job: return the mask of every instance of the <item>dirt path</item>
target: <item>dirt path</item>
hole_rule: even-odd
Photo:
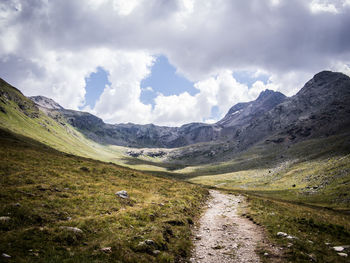
[[[191,262],[195,262],[208,263],[213,262],[217,263],[234,262],[261,262],[255,251],[257,245],[263,241],[263,233],[260,228],[247,219],[238,215],[237,208],[244,200],[244,196],[226,195],[214,190],[210,190],[211,198],[207,204],[208,208],[200,220],[200,226],[195,232],[195,247],[192,255]]]

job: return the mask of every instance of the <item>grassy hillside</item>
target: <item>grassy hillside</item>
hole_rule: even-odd
[[[128,150],[124,147],[99,144],[87,138],[76,129],[67,123],[64,118],[59,116],[55,119],[51,118],[37,107],[31,100],[27,98],[19,91],[4,81],[0,79],[0,127],[8,129],[14,132],[34,139],[61,151],[72,154],[95,159],[119,164],[139,169],[146,170],[166,171],[166,169],[161,167],[155,166],[151,164],[133,165],[128,165],[125,152]]]
[[[186,183],[154,177],[150,175],[114,165],[62,153],[26,137],[0,129],[0,200],[0,252],[12,256],[7,262],[172,262],[188,255],[190,248],[190,225],[200,210],[201,202],[208,193],[200,187]],[[126,190],[131,198],[123,199],[114,194],[121,190]],[[77,227],[82,231],[67,228],[65,227]],[[101,249],[106,247],[112,248],[104,252]],[[153,240],[145,243],[148,239]]]
[[[260,144],[239,155],[234,156],[232,161],[201,166],[189,167],[176,171],[178,177],[189,180],[194,183],[210,186],[215,186],[224,189],[237,190],[258,195],[280,199],[330,207],[340,209],[350,209],[350,147],[349,132],[344,134],[318,139],[309,140],[292,145]]]

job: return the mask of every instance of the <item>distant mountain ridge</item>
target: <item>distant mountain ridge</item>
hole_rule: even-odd
[[[89,113],[64,109],[57,103],[50,99],[41,96],[29,97],[39,106],[45,108],[48,113],[53,116],[59,113],[63,115],[70,124],[78,129],[91,139],[104,144],[110,144],[133,147],[150,147],[173,148],[185,146],[198,143],[231,139],[232,133],[243,126],[248,124],[251,119],[261,115],[283,101],[286,97],[281,93],[270,90],[266,90],[254,101],[235,105],[222,120],[215,124],[195,123],[186,124],[180,127],[173,127],[159,126],[151,124],[143,125],[134,124],[130,123],[126,124],[106,124],[99,118]],[[231,112],[240,107],[239,112]]]
[[[142,125],[129,123],[125,124],[107,124],[101,119],[89,113],[65,109],[53,100],[42,96],[29,97],[32,100],[21,100],[18,89],[11,93],[11,86],[2,80],[2,89],[0,94],[4,101],[11,100],[17,103],[20,109],[28,116],[34,117],[38,115],[39,109],[54,120],[63,125],[65,122],[71,125],[90,139],[101,144],[126,146],[137,148],[175,148],[194,145],[207,149],[206,152],[212,152],[213,145],[217,144],[215,152],[223,150],[232,152],[244,150],[258,142],[269,141],[276,143],[291,142],[322,136],[328,136],[350,128],[350,78],[342,73],[324,71],[317,74],[293,97],[286,97],[282,93],[269,90],[264,90],[255,101],[235,104],[228,112],[223,119],[214,124],[196,123],[191,123],[178,127],[157,126],[152,124]]]

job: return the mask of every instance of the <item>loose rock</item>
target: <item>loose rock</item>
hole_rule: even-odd
[[[112,248],[110,247],[103,247],[105,248],[101,248],[100,250],[105,253],[111,253],[112,252]]]
[[[120,197],[124,199],[128,199],[129,197],[128,193],[126,192],[128,191],[122,190],[115,193],[115,194]]]
[[[2,253],[2,257],[7,258],[11,258],[11,256],[5,253]]]
[[[348,254],[344,253],[338,253],[338,255],[344,257],[348,257]]]
[[[336,246],[332,248],[337,252],[342,252],[344,249],[344,247],[340,246]]]
[[[279,232],[278,231],[277,236],[286,237],[288,236],[288,234],[283,232]]]
[[[76,227],[63,226],[59,227],[62,229],[76,233],[79,233],[80,234],[84,232],[80,229]]]
[[[150,246],[154,246],[155,244],[155,242],[153,240],[149,239],[147,240],[145,240],[145,244],[146,244]]]

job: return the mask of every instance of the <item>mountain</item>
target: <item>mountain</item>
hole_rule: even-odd
[[[183,164],[184,160],[191,160],[186,165],[229,160],[233,155],[247,150],[255,145],[259,144],[262,148],[267,147],[266,144],[289,145],[308,140],[319,138],[323,138],[343,133],[349,133],[350,129],[350,78],[344,74],[327,71],[324,71],[317,74],[309,81],[304,86],[297,94],[289,98],[284,98],[279,95],[275,95],[281,102],[269,109],[258,111],[260,114],[246,114],[245,118],[240,118],[240,116],[246,113],[249,108],[257,108],[259,98],[255,102],[238,104],[231,108],[228,114],[218,124],[229,126],[225,128],[228,140],[224,141],[223,140],[199,145],[195,147],[186,147],[178,149],[172,152],[169,157],[171,161],[179,161]],[[264,97],[264,92],[260,96]]]
[[[39,107],[44,108],[45,112],[52,117],[62,115],[66,120],[70,124],[91,139],[99,143],[116,145],[140,148],[145,147],[176,148],[199,143],[232,139],[235,132],[249,124],[250,120],[260,116],[280,103],[286,98],[282,93],[266,90],[254,101],[246,103],[241,103],[231,108],[225,118],[215,124],[195,123],[186,124],[180,127],[173,127],[159,126],[151,124],[143,125],[139,125],[130,123],[126,124],[106,124],[99,118],[89,113],[64,109],[58,104],[52,100],[41,96],[30,97]]]
[[[32,101],[42,108],[53,109],[59,110],[63,110],[64,108],[53,100],[49,98],[42,96],[31,96],[33,97],[29,97]]]
[[[97,117],[91,114],[82,112],[62,109],[59,105],[51,100],[41,100],[37,103],[41,106],[49,105],[49,114],[54,115],[60,114],[73,126],[89,138],[99,143],[141,148],[145,147],[154,148],[177,148],[199,143],[230,142],[230,148],[237,150],[245,149],[262,139],[270,140],[274,142],[295,141],[302,139],[334,134],[349,126],[348,106],[349,96],[349,85],[350,79],[345,74],[324,71],[315,75],[295,96],[288,98],[281,93],[270,90],[263,91],[255,101],[236,104],[231,108],[223,119],[214,124],[194,123],[186,124],[180,127],[167,127],[150,124],[146,125],[129,124],[107,124]],[[32,98],[34,102],[38,100]]]
[[[244,144],[251,144],[265,137],[274,135],[278,137],[277,142],[288,141],[295,141],[322,136],[329,136],[350,128],[350,78],[342,73],[336,73],[328,71],[324,71],[317,74],[294,96],[285,100],[274,108],[257,118],[253,118],[250,123],[241,134],[235,138],[240,140]]]
[[[261,93],[255,101],[244,103],[239,103],[231,108],[223,119],[217,122],[217,125],[224,127],[242,126],[248,124],[252,119],[257,117],[272,109],[277,105],[283,102],[287,97],[281,93],[270,90],[266,90]]]
[[[173,148],[186,147],[175,151],[173,157],[177,158],[184,153],[191,155],[207,155],[212,158],[211,152],[217,153],[224,152],[236,152],[244,150],[259,142],[286,143],[292,143],[312,138],[332,135],[348,129],[350,125],[349,111],[350,89],[350,78],[344,74],[327,71],[323,71],[315,75],[295,96],[288,98],[281,93],[269,90],[263,91],[255,101],[236,104],[231,108],[223,119],[214,124],[196,123],[186,124],[180,127],[167,127],[150,124],[140,125],[130,123],[124,124],[106,124],[99,118],[89,113],[65,109],[51,99],[41,96],[20,99],[21,92],[1,80],[1,100],[5,102],[9,100],[17,104],[17,109],[30,117],[36,117],[41,112],[50,119],[63,126],[67,124],[88,139],[100,144],[125,146],[139,148]],[[1,111],[7,111],[2,106]]]

